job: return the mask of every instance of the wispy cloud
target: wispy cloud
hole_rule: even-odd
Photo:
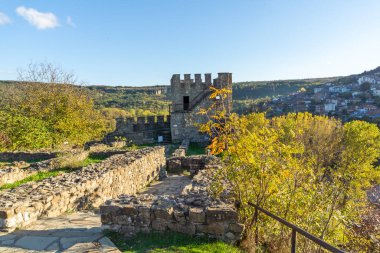
[[[0,12],[0,25],[4,25],[9,23],[11,22],[10,18],[6,15],[4,13]]]
[[[66,20],[66,21],[69,26],[76,27],[76,25],[72,20],[71,16],[68,16]]]
[[[58,19],[53,13],[49,12],[43,13],[45,12],[40,12],[35,9],[31,8],[26,8],[23,6],[19,6],[21,7],[16,8],[16,12],[31,24],[39,29],[45,29],[54,28],[58,26],[59,26]]]

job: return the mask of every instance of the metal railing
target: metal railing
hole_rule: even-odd
[[[262,212],[268,216],[278,221],[288,227],[292,229],[291,244],[291,253],[295,253],[296,251],[296,243],[297,233],[301,234],[302,235],[328,251],[335,253],[345,253],[345,251],[343,251],[329,244],[321,239],[316,237],[295,225],[281,218],[262,208],[250,202],[247,204],[255,208],[255,215],[257,219],[258,217],[258,211]]]

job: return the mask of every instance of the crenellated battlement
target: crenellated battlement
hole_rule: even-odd
[[[173,85],[188,85],[195,86],[193,85],[207,87],[212,85],[213,84],[211,74],[209,73],[205,74],[203,80],[201,74],[194,74],[193,79],[191,75],[192,74],[184,74],[182,80],[180,74],[175,74],[172,76],[171,83]]]
[[[144,130],[151,130],[165,127],[165,125],[170,128],[170,115],[165,115],[167,116],[153,116],[139,117],[135,118],[133,117],[121,118],[117,118],[116,121],[116,129],[121,130],[119,129],[123,129],[123,131],[127,130],[127,132],[138,132]]]
[[[232,77],[231,73],[218,73],[218,77],[213,79],[212,78],[212,74],[210,73],[205,73],[202,79],[202,74],[194,74],[193,76],[190,74],[184,74],[182,80],[180,74],[173,74],[171,80],[171,85],[172,89],[181,88],[189,88],[204,89],[208,89],[210,85],[211,86],[218,87],[223,87],[229,84],[230,83],[229,81]]]

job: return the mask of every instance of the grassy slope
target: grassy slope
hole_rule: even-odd
[[[164,233],[139,234],[135,237],[130,239],[125,239],[120,235],[114,232],[107,232],[106,234],[122,252],[133,253],[141,253],[145,252],[156,253],[167,253],[171,252],[184,253],[239,253],[243,252],[239,248],[222,242],[204,238],[187,236],[182,234],[168,232]]]

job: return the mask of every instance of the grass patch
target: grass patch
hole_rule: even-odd
[[[63,168],[54,169],[49,171],[39,172],[35,174],[18,181],[0,186],[0,190],[9,189],[13,189],[19,186],[29,182],[38,182],[51,177],[55,177],[59,175],[72,172],[81,168],[90,165],[88,164],[98,163],[106,159],[106,157],[90,156],[85,159],[85,160],[74,163],[71,164]]]
[[[57,169],[49,171],[43,172],[39,172],[35,174],[25,178],[19,181],[17,181],[13,183],[5,184],[0,187],[0,190],[9,189],[13,189],[19,186],[29,182],[37,182],[50,177],[54,177],[58,175],[70,172],[74,170],[76,170],[72,168],[64,168],[60,169]]]
[[[107,156],[99,156],[89,155],[86,159],[82,161],[79,167],[84,167],[94,163],[99,163],[108,158]]]
[[[206,152],[205,147],[197,143],[190,143],[186,154],[187,156],[194,155],[201,155],[206,154]]]
[[[146,252],[153,253],[170,253],[174,252],[179,253],[242,253],[243,251],[236,247],[223,242],[201,237],[193,237],[178,233],[171,232],[161,233],[139,234],[133,238],[129,239],[126,239],[121,235],[115,232],[106,231],[106,234],[122,252],[129,253],[142,253]]]
[[[142,149],[148,147],[153,147],[161,145],[158,143],[148,143],[146,144],[142,144],[136,145],[138,144],[132,144],[131,146],[127,146],[126,149],[129,150],[134,151],[132,150],[137,150]]]

